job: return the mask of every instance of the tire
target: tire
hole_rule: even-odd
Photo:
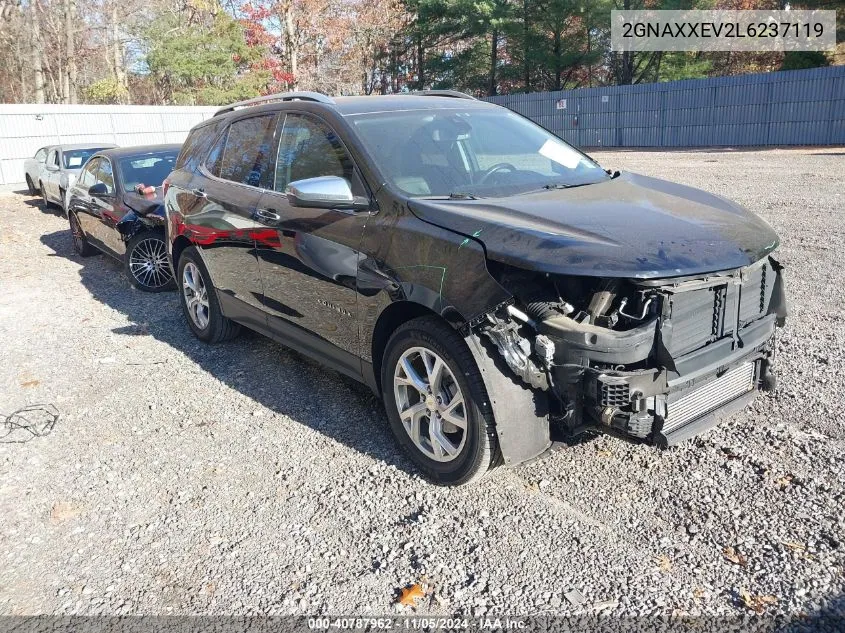
[[[39,192],[38,188],[36,188],[32,180],[28,174],[26,176],[26,183],[28,188],[29,196],[36,196]]]
[[[88,257],[98,253],[97,249],[89,243],[76,215],[76,213],[72,212],[68,215],[74,250],[80,257]]]
[[[465,341],[447,324],[435,316],[414,319],[400,326],[388,341],[383,359],[381,381],[384,402],[391,428],[399,444],[427,477],[436,484],[453,486],[475,483],[502,462],[492,412],[481,374]],[[413,385],[418,383],[405,368],[410,364],[426,387],[425,391]],[[438,370],[437,358],[445,365]],[[462,405],[451,408],[460,398]],[[465,425],[461,430],[458,419]],[[416,432],[417,440],[411,438]]]
[[[196,248],[192,246],[183,251],[177,263],[177,284],[183,312],[191,330],[198,339],[208,343],[217,343],[234,338],[240,331],[240,325],[222,315],[216,290],[211,283],[210,276]],[[204,323],[196,312],[197,304],[192,302],[193,297],[198,299],[200,312],[207,316]],[[191,281],[186,283],[186,271],[188,271]],[[199,298],[203,296],[204,289],[205,305]]]
[[[127,275],[135,287],[142,291],[154,293],[173,290],[176,286],[167,256],[165,239],[163,233],[151,231],[141,231],[130,239],[127,245],[124,263]]]
[[[61,209],[64,216],[67,217],[67,209],[65,200],[67,199],[65,197],[66,191],[60,188],[59,191],[60,202],[59,206]]]

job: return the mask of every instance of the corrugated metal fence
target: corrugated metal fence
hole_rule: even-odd
[[[26,158],[32,157],[39,148],[49,144],[102,142],[125,146],[147,144],[182,142],[191,128],[214,113],[217,107],[191,107],[88,105],[22,104],[18,105],[0,105],[0,185],[18,184],[24,181],[23,164]]]
[[[618,86],[492,97],[486,100],[505,106],[534,120],[572,144],[582,147],[682,147],[792,145],[845,145],[845,65],[825,68],[626,86]]]

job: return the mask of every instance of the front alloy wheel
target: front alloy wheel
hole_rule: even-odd
[[[149,292],[159,292],[174,288],[173,278],[167,256],[165,243],[161,235],[153,233],[143,233],[131,239],[127,247],[127,269],[134,284],[138,289]]]
[[[441,357],[434,352],[423,347],[412,347],[402,354],[394,372],[394,390],[396,403],[403,426],[414,446],[428,458],[441,462],[453,461],[465,445],[467,424],[463,393],[453,374]]]
[[[438,317],[430,316],[411,320],[398,328],[388,341],[383,358],[381,375],[382,393],[391,428],[398,442],[427,477],[439,484],[458,485],[475,482],[501,462],[493,415],[482,377],[473,355],[464,339],[447,323]]]

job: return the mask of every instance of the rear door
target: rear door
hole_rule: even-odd
[[[355,195],[368,197],[360,174],[336,132],[325,122],[313,115],[302,113],[288,113],[278,124],[278,150],[272,184],[258,203],[257,218],[264,227],[257,245],[264,291],[264,303],[270,327],[282,338],[295,336],[297,330],[314,334],[345,352],[338,355],[331,349],[313,349],[319,355],[336,354],[335,364],[348,364],[352,373],[361,371],[357,357],[356,284],[360,242],[369,211],[293,207],[284,193],[289,182],[321,176],[340,176],[348,181]]]
[[[262,305],[262,288],[255,248],[257,230],[263,227],[255,220],[255,211],[264,187],[272,182],[272,160],[275,125],[279,115],[275,113],[242,117],[232,122],[220,136],[191,184],[192,189],[187,195],[194,197],[194,203],[184,205],[184,230],[187,237],[200,248],[225,313],[229,316],[262,329],[266,329],[266,319]]]

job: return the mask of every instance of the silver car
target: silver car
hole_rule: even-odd
[[[47,147],[47,157],[37,185],[41,193],[46,208],[53,204],[58,204],[66,213],[66,193],[74,183],[82,168],[90,156],[103,149],[117,147],[112,144],[76,144],[72,145],[59,145]]]
[[[41,192],[37,184],[41,179],[41,175],[45,165],[50,146],[46,146],[39,149],[33,157],[26,159],[24,164],[25,174],[25,179],[30,195],[35,195]]]

